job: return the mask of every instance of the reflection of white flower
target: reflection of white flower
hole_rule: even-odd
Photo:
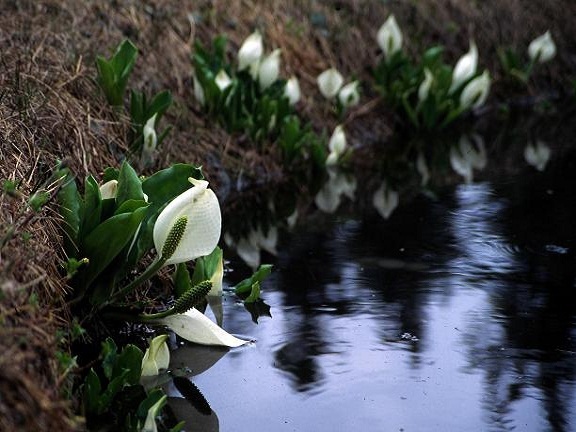
[[[218,200],[213,191],[209,189],[207,181],[188,178],[194,186],[173,199],[162,211],[157,218],[153,231],[153,238],[156,250],[160,255],[169,239],[169,235],[177,221],[184,217],[186,218],[185,229],[180,240],[170,258],[166,261],[166,265],[189,261],[209,254],[214,250],[220,237],[221,225],[221,215]]]
[[[338,94],[338,98],[340,102],[343,107],[350,107],[358,104],[360,99],[360,95],[358,89],[359,81],[354,81],[341,88]]]
[[[544,63],[552,59],[556,54],[556,46],[551,36],[550,31],[547,32],[533,40],[530,44],[528,50],[529,55],[530,59],[534,62]]]
[[[421,176],[421,185],[424,186],[427,184],[430,178],[430,174],[429,171],[424,154],[420,152],[418,155],[416,163],[416,167],[418,172]]]
[[[170,353],[166,341],[168,339],[168,335],[161,335],[156,337],[152,340],[143,357],[141,365],[141,376],[144,377],[158,375],[160,370],[168,369],[170,357]]]
[[[399,203],[399,196],[398,192],[388,187],[387,183],[384,181],[378,190],[374,193],[372,203],[373,201],[373,205],[378,212],[384,219],[388,219],[393,212],[397,207]]]
[[[460,109],[477,108],[483,105],[487,98],[490,89],[491,79],[488,70],[485,70],[483,74],[470,81],[464,88],[460,96]]]
[[[231,79],[226,72],[222,69],[218,73],[215,78],[215,82],[220,91],[224,91],[227,88],[232,84],[232,80]]]
[[[326,161],[326,165],[334,165],[346,150],[347,144],[346,136],[342,125],[338,125],[334,130],[332,135],[329,141],[328,145],[330,153],[329,154]]]
[[[528,144],[524,151],[524,156],[527,163],[534,167],[539,171],[544,171],[545,168],[550,158],[551,152],[550,148],[542,141],[538,140],[535,145]]]
[[[321,93],[325,98],[330,99],[334,98],[338,93],[343,84],[344,80],[341,74],[336,69],[332,68],[321,73],[317,78],[317,83]]]
[[[482,137],[476,134],[474,134],[469,137],[465,135],[462,135],[457,146],[452,147],[450,150],[450,163],[455,172],[463,176],[466,182],[469,183],[473,180],[473,170],[476,169],[481,170],[486,166],[487,160],[486,151]]]
[[[263,43],[261,34],[257,31],[248,36],[243,43],[240,48],[238,54],[238,64],[239,62],[238,70],[242,70],[252,66],[260,61],[260,59],[263,54]]]
[[[332,213],[339,207],[341,200],[341,196],[344,195],[353,200],[357,185],[354,177],[349,177],[340,172],[337,168],[328,166],[327,170],[329,177],[327,181],[315,197],[315,203],[320,210],[326,213]]]
[[[231,347],[237,347],[249,342],[245,340],[239,339],[228,333],[195,308],[193,308],[183,314],[177,314],[156,320],[155,322],[167,326],[179,336],[188,341],[204,345],[215,345]]]
[[[377,41],[387,60],[395,53],[401,49],[403,38],[402,34],[393,14],[392,13],[378,31],[377,36]]]
[[[251,231],[248,236],[240,239],[236,246],[236,252],[249,267],[256,269],[260,264],[260,251],[264,250],[273,255],[277,255],[278,231],[277,227],[269,227],[269,228],[265,235],[261,227]]]
[[[433,82],[433,75],[429,69],[425,68],[424,70],[425,76],[424,80],[422,82],[419,87],[418,92],[418,97],[420,102],[423,102],[428,98],[429,92]]]
[[[294,105],[300,100],[301,96],[300,88],[298,79],[293,76],[286,83],[284,91],[284,95],[288,98],[290,105]]]
[[[260,65],[258,75],[260,87],[263,90],[269,87],[278,79],[280,70],[280,58],[281,50],[277,49],[271,53],[263,59]]]
[[[470,46],[469,51],[458,60],[452,74],[452,82],[448,93],[451,93],[459,88],[460,86],[473,77],[476,72],[478,60],[478,52],[477,47],[474,41],[470,41]]]

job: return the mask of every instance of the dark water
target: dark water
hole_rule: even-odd
[[[291,236],[282,238],[274,272],[263,288],[263,298],[271,307],[272,318],[261,317],[255,326],[246,310],[230,294],[224,297],[224,327],[232,333],[256,338],[256,343],[229,352],[205,347],[184,348],[174,353],[185,364],[186,359],[211,357],[192,379],[214,410],[210,416],[200,414],[178,399],[179,413],[197,424],[189,430],[260,431],[576,431],[576,193],[573,171],[552,176],[534,173],[509,179],[456,186],[434,199],[422,195],[399,207],[388,221],[371,211],[359,216],[319,216],[301,224]]]

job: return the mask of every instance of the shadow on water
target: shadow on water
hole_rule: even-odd
[[[263,297],[271,307],[272,319],[262,317],[255,326],[244,309],[231,295],[224,298],[225,328],[232,332],[256,337],[257,343],[228,353],[193,380],[218,414],[219,430],[331,431],[336,430],[465,430],[568,431],[576,429],[576,179],[576,154],[567,151],[562,158],[553,160],[543,173],[528,166],[472,183],[436,189],[433,193],[412,195],[386,219],[368,203],[358,203],[362,182],[356,188],[357,203],[341,213],[328,214],[312,209],[289,234],[286,222],[281,225],[278,246],[267,249],[277,252],[275,271],[263,286]],[[234,271],[228,277],[231,283],[245,275],[240,264],[233,262]],[[274,257],[263,251],[262,261],[270,261]]]

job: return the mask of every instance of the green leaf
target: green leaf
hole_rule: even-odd
[[[129,242],[147,213],[147,207],[141,207],[131,213],[124,213],[113,216],[105,221],[97,227],[86,237],[85,244],[85,252],[90,261],[87,270],[84,282],[87,286],[103,271]]]
[[[142,188],[142,183],[135,170],[125,160],[121,166],[118,178],[118,187],[116,200],[118,207],[128,200],[144,200],[144,196]]]
[[[191,284],[194,286],[206,280],[210,280],[216,271],[219,264],[222,259],[223,253],[221,248],[216,247],[212,253],[206,256],[198,258],[195,262],[194,272],[192,278]]]
[[[102,361],[102,366],[105,376],[110,380],[113,376],[113,369],[116,362],[117,354],[117,347],[113,339],[109,337],[102,344],[101,354],[103,358]]]
[[[170,106],[173,101],[170,91],[166,90],[160,92],[154,96],[146,110],[147,119],[151,118],[155,114],[157,114],[157,122],[160,118]]]
[[[179,263],[174,274],[173,278],[175,297],[178,298],[191,289],[192,285],[188,269],[186,263]],[[195,272],[196,274],[196,267]]]
[[[64,239],[64,247],[68,256],[77,257],[78,251],[78,238],[82,216],[83,203],[75,182],[73,178],[67,170],[64,183],[58,193],[58,200],[60,204],[60,213],[63,219],[63,226],[65,234]]]
[[[84,382],[83,389],[83,399],[84,409],[87,414],[98,414],[98,410],[101,391],[102,390],[100,380],[94,369],[91,368],[86,377]]]
[[[153,389],[148,395],[146,399],[141,402],[138,408],[136,415],[142,422],[146,419],[149,409],[153,407],[156,403],[162,399],[165,395],[163,391],[159,389]]]
[[[187,178],[192,177],[198,179],[203,179],[201,169],[189,164],[175,164],[169,168],[159,171],[142,182],[142,186],[143,192],[147,194],[153,210],[157,210],[177,196],[190,188],[191,185]]]
[[[269,276],[272,270],[273,266],[269,264],[262,264],[254,273],[251,277],[245,279],[239,283],[234,287],[234,290],[237,295],[249,295],[252,291],[253,284],[257,282],[260,283]]]
[[[257,281],[252,284],[251,289],[250,295],[245,299],[245,303],[251,303],[255,302],[259,299],[260,295],[260,282]]]
[[[122,352],[118,356],[114,367],[113,376],[118,376],[126,371],[127,372],[124,377],[126,382],[131,385],[135,385],[139,383],[143,353],[139,348],[134,345],[130,344],[123,348]]]
[[[84,211],[79,238],[80,245],[82,245],[86,237],[99,225],[101,220],[102,202],[98,184],[93,176],[88,176],[85,181],[84,204]]]
[[[131,213],[140,208],[149,206],[148,205],[147,201],[141,200],[129,199],[120,205],[115,212],[114,215],[116,215],[124,213]]]

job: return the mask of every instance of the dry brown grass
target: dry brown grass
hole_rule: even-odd
[[[300,79],[304,98],[300,108],[318,129],[331,130],[338,120],[316,90],[315,77],[328,66],[337,66],[347,78],[367,79],[380,54],[374,42],[376,31],[391,11],[395,13],[404,31],[409,51],[416,53],[433,43],[446,44],[448,58],[455,59],[467,49],[468,39],[473,36],[479,44],[482,64],[499,73],[494,49],[504,43],[524,49],[532,38],[551,27],[560,53],[558,60],[539,71],[533,89],[543,86],[563,87],[574,74],[576,42],[571,33],[576,4],[567,0],[512,1],[488,0],[484,1],[446,0],[383,2],[364,0],[319,1],[243,0],[163,0],[149,1],[5,0],[0,15],[0,180],[19,181],[20,197],[0,196],[0,239],[5,238],[8,229],[15,226],[16,232],[0,250],[0,430],[74,430],[82,427],[75,421],[71,402],[64,398],[69,383],[56,359],[55,351],[68,349],[56,336],[58,329],[66,329],[69,320],[63,298],[67,288],[58,266],[63,257],[55,208],[52,203],[35,215],[26,206],[27,197],[41,185],[58,159],[64,159],[79,178],[118,163],[126,150],[127,120],[107,107],[95,83],[94,55],[109,54],[122,39],[129,36],[141,51],[130,86],[152,93],[165,89],[171,90],[176,101],[165,120],[175,126],[157,160],[157,168],[179,161],[201,164],[216,189],[229,172],[233,178],[240,170],[249,175],[280,179],[282,174],[272,150],[260,154],[205,119],[192,99],[190,56],[195,38],[208,44],[217,33],[228,34],[230,55],[234,55],[242,40],[256,28],[264,32],[267,50],[281,46],[285,77],[295,73]],[[362,105],[352,110],[346,120],[351,143],[358,146],[370,137],[388,137],[392,132],[390,120],[374,95],[366,94]]]

